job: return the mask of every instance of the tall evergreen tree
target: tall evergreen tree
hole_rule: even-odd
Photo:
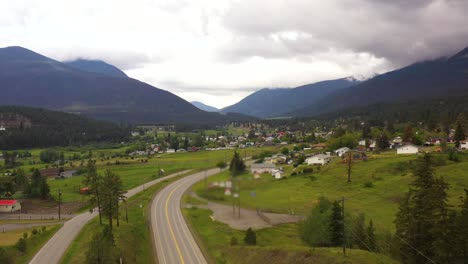
[[[117,223],[119,223],[119,201],[125,199],[124,195],[126,191],[124,191],[123,187],[122,182],[119,176],[114,173],[110,170],[106,170],[106,171],[102,180],[103,184],[101,190],[101,199],[102,213],[108,218],[109,225],[112,230],[113,224],[113,219],[117,219]]]
[[[460,146],[460,141],[464,140],[466,137],[466,131],[465,129],[466,121],[464,116],[462,112],[457,118],[455,126],[455,131],[454,138],[456,146],[458,149]]]
[[[237,151],[234,151],[234,155],[230,163],[229,170],[233,176],[237,175],[245,170],[246,167],[242,159]]]
[[[91,190],[92,196],[90,200],[89,201],[92,207],[96,206],[98,208],[99,218],[100,224],[102,224],[101,203],[100,194],[102,186],[102,176],[97,173],[97,168],[95,163],[96,162],[91,159],[89,159],[86,166],[87,170],[87,174],[84,180],[84,184],[88,186]]]
[[[436,259],[444,262],[449,253],[444,251],[440,245],[447,239],[448,229],[447,221],[449,210],[447,204],[447,192],[448,186],[442,178],[435,178],[432,167],[432,163],[430,155],[426,155],[414,164],[413,173],[416,177],[408,194],[402,201],[395,221],[397,230],[396,234],[402,241],[400,247],[403,263],[427,263]]]
[[[468,205],[468,189],[464,189],[465,195],[461,198],[460,212],[455,221],[455,226],[454,230],[456,231],[455,239],[456,243],[455,252],[454,256],[456,263],[468,264]]]
[[[358,248],[363,249],[367,249],[366,241],[367,237],[365,225],[365,216],[363,213],[359,214],[354,223],[353,228],[353,234],[354,232],[353,240],[353,244],[357,246]]]
[[[331,242],[332,246],[340,246],[343,244],[344,240],[344,219],[342,213],[342,209],[338,201],[334,201],[332,208],[332,213],[331,213],[329,226],[331,235]]]

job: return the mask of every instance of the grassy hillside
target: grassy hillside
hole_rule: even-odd
[[[241,206],[249,208],[262,208],[269,212],[288,213],[292,212],[296,214],[305,215],[317,204],[319,197],[324,196],[331,200],[338,200],[345,196],[347,210],[355,214],[362,212],[366,215],[368,219],[372,219],[378,229],[394,230],[393,222],[398,206],[398,201],[409,188],[409,184],[414,179],[410,171],[411,161],[415,160],[417,156],[398,156],[393,152],[387,152],[382,154],[372,154],[367,162],[356,161],[352,168],[352,183],[347,183],[347,172],[346,165],[337,158],[329,165],[318,168],[313,166],[314,172],[307,174],[299,174],[295,176],[289,176],[292,171],[292,167],[285,167],[287,178],[283,180],[275,180],[269,174],[262,175],[262,180],[254,180],[251,174],[246,173],[236,178],[240,188]],[[462,162],[455,163],[447,160],[445,154],[438,154],[434,157],[439,164],[436,168],[436,176],[443,176],[450,185],[449,194],[449,202],[453,205],[457,205],[464,189],[468,184],[466,173],[468,169],[468,155],[461,156]],[[209,198],[217,197],[219,202],[231,204],[231,197],[224,196],[222,190],[213,189],[206,191],[203,183],[198,183],[194,188],[199,195]],[[209,178],[209,182],[229,179],[228,171]],[[297,169],[299,173],[305,166],[303,165]],[[252,191],[256,193],[255,197],[251,196]]]

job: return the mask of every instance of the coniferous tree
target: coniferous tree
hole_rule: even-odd
[[[466,138],[465,123],[466,122],[463,113],[461,113],[457,118],[455,126],[455,131],[454,138],[457,149],[458,148],[460,147],[460,141],[464,140]]]
[[[246,167],[242,159],[237,151],[235,151],[229,167],[229,170],[233,176],[237,175],[245,170]]]
[[[367,237],[365,225],[365,215],[362,213],[357,217],[353,226],[353,235],[354,233],[353,240],[353,244],[357,246],[358,248],[363,249],[367,249],[366,242]]]
[[[330,218],[330,222],[329,225],[331,237],[331,242],[332,246],[340,246],[343,244],[344,240],[344,221],[342,213],[342,209],[338,201],[333,202],[332,211]]]
[[[467,264],[468,262],[468,204],[468,189],[464,189],[465,194],[461,201],[460,209],[461,208],[459,215],[456,217],[455,222],[454,230],[455,236],[454,236],[456,243],[454,258],[456,263],[460,263]]]
[[[432,163],[430,155],[425,155],[422,159],[414,164],[413,174],[417,177],[412,184],[412,187],[406,197],[401,201],[399,211],[395,221],[397,230],[396,234],[402,242],[400,245],[401,256],[404,263],[425,263],[436,260],[445,263],[450,252],[441,245],[447,241],[449,232],[448,224],[449,214],[449,210],[447,204],[447,192],[448,186],[442,178],[435,178],[433,174]]]
[[[119,222],[119,201],[124,199],[126,197],[124,196],[125,192],[123,188],[122,182],[119,176],[107,169],[102,180],[101,197],[102,214],[107,217],[111,230],[113,226],[113,219],[117,219],[117,225]]]
[[[99,220],[101,225],[102,223],[101,204],[100,193],[102,186],[102,176],[97,173],[97,168],[94,161],[91,159],[89,159],[86,166],[87,170],[87,174],[84,181],[84,184],[88,186],[91,190],[92,196],[90,200],[89,201],[92,207],[97,206],[99,215]]]
[[[86,263],[93,264],[97,264],[118,263],[119,251],[115,244],[114,236],[110,227],[109,226],[105,226],[102,231],[95,234],[91,240],[88,245],[88,249],[86,253]]]

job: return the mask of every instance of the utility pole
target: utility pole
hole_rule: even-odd
[[[345,228],[345,199],[343,195],[342,200],[342,220],[343,236],[343,246],[342,244],[343,250],[343,255],[346,256],[346,245]]]
[[[125,204],[126,216],[126,221],[128,224],[128,208],[127,201],[125,198],[124,202],[125,200]]]
[[[350,183],[351,181],[351,175],[352,159],[352,155],[351,151],[352,150],[348,151],[348,178],[347,182]]]
[[[61,212],[60,211],[61,204],[62,200],[61,202],[62,198],[62,192],[60,190],[59,188],[59,221],[61,216],[60,215]]]

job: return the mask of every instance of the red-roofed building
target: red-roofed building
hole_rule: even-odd
[[[21,210],[21,204],[16,200],[0,200],[0,212],[15,212]]]

